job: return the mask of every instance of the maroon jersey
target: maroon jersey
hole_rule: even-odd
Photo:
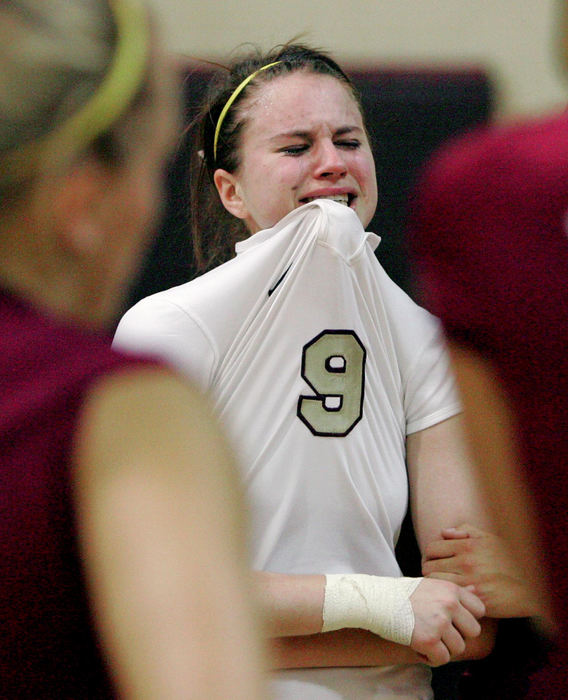
[[[562,114],[546,119],[477,132],[446,147],[431,163],[417,191],[416,217],[413,223],[413,242],[425,304],[441,318],[450,339],[470,346],[493,363],[514,409],[525,475],[536,503],[548,567],[549,583],[559,619],[563,625],[560,653],[552,657],[545,676],[533,678],[530,697],[568,698],[568,515],[568,250],[567,227],[568,203],[568,115]]]
[[[75,430],[85,394],[101,375],[133,367],[139,362],[110,350],[107,339],[61,323],[37,312],[33,307],[0,290],[0,664],[0,698],[112,698],[113,693],[91,619],[78,547],[73,497],[72,453]]]

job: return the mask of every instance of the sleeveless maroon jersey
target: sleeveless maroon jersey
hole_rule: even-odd
[[[567,234],[568,200],[568,114],[561,114],[549,118],[486,130],[463,138],[443,150],[431,164],[417,191],[417,203],[412,238],[427,306],[441,318],[450,339],[469,345],[493,363],[514,409],[522,453],[524,473],[535,500],[548,567],[549,583],[562,629],[559,654],[552,656],[548,669],[533,679],[529,697],[568,698],[568,243]]]
[[[93,627],[78,549],[73,501],[73,479],[71,457],[75,429],[85,395],[100,376],[140,365],[138,361],[112,351],[108,339],[62,323],[37,312],[33,307],[0,290],[0,686],[0,698],[105,698],[114,696]]]

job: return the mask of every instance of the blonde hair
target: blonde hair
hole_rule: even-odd
[[[129,0],[76,0],[71,3],[65,0],[13,0],[0,6],[0,166],[0,186],[18,187],[18,180],[25,180],[39,165],[29,154],[37,155],[36,144],[44,145],[50,136],[62,134],[73,138],[61,139],[47,156],[63,159],[79,146],[86,148],[111,125],[114,118],[125,109],[141,86],[141,75],[145,73],[148,38],[139,28],[140,9]],[[125,21],[125,8],[135,8],[135,17],[126,16],[135,34],[134,43],[130,36],[130,62],[122,71],[122,78],[128,81],[122,91],[128,94],[118,97],[126,104],[107,104],[111,116],[101,118],[100,104],[98,113],[84,114],[85,106],[92,102],[112,67],[121,44],[116,22]],[[78,144],[77,134],[70,134],[66,126],[77,121],[77,114],[83,117],[80,130],[85,142]],[[102,123],[93,125],[89,123],[98,119]],[[134,73],[133,81],[129,71]]]

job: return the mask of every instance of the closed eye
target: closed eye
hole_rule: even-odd
[[[350,139],[346,140],[342,139],[343,140],[337,140],[334,142],[336,146],[350,150],[355,150],[361,147],[361,143],[358,139]]]
[[[296,156],[301,154],[308,150],[309,146],[308,144],[299,144],[283,147],[278,151],[287,155]]]

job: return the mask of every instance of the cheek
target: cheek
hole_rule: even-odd
[[[362,222],[365,227],[369,224],[375,212],[378,199],[378,195],[376,173],[373,159],[365,158],[360,161],[358,165],[358,173],[357,178],[364,193],[364,198],[361,203],[361,207],[359,214]]]
[[[281,160],[275,164],[266,164],[259,168],[248,181],[245,188],[248,193],[248,205],[253,209],[257,220],[264,228],[274,225],[278,221],[294,207],[296,191],[299,187],[307,170],[307,166],[298,161],[283,164]]]
[[[365,183],[366,189],[372,191],[376,186],[376,175],[374,161],[371,155],[363,152],[358,162],[358,166],[361,180]]]
[[[290,158],[284,160],[279,169],[276,176],[273,176],[273,189],[275,194],[275,198],[280,204],[281,208],[285,209],[284,214],[288,212],[297,205],[297,195],[302,189],[306,182],[310,180],[312,171],[312,167],[307,158]]]
[[[376,172],[373,164],[368,173],[369,192],[370,198],[373,204],[373,210],[376,206],[378,197],[378,189]]]
[[[296,187],[300,185],[306,178],[310,177],[314,167],[313,163],[309,159],[304,157],[304,158],[291,159],[290,179],[293,180]]]
[[[377,195],[377,186],[376,173],[373,158],[365,158],[360,161],[358,166],[359,168],[359,181],[368,197],[368,198],[376,203]]]

